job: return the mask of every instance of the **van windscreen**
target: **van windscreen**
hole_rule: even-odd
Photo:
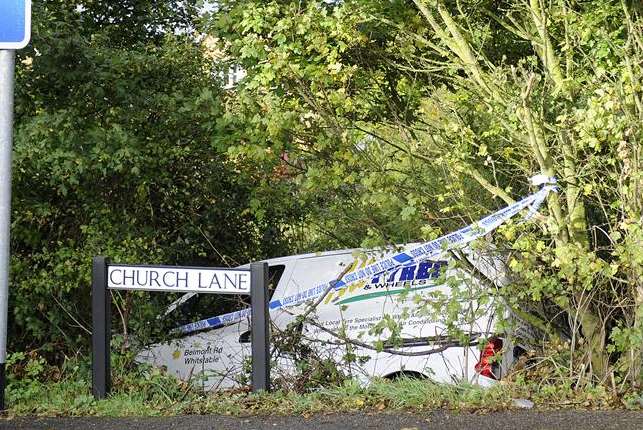
[[[171,319],[173,327],[178,327],[193,322],[242,309],[250,306],[250,295],[202,294],[196,294],[178,306],[174,311],[167,315],[166,319]],[[269,299],[271,299],[274,292],[285,269],[285,265],[277,265],[273,266],[269,266],[269,281],[268,285],[269,293]]]

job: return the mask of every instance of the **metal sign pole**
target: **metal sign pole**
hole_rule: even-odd
[[[92,393],[96,399],[105,399],[111,390],[111,354],[110,350],[111,338],[111,296],[107,286],[107,270],[109,262],[107,258],[103,257],[94,257],[93,261],[92,276]]]
[[[268,305],[268,263],[251,263],[250,267],[251,273],[251,327],[252,371],[252,392],[270,391],[270,364],[269,333],[270,325]]]
[[[15,54],[13,50],[0,50],[0,411],[5,409],[4,395],[5,387],[5,372],[7,336],[8,302],[8,290],[10,261],[10,228],[11,206],[11,171],[12,149],[14,90]]]

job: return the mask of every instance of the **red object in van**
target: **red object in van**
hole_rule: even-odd
[[[474,367],[477,373],[483,376],[497,380],[499,375],[494,374],[494,367],[498,369],[498,364],[494,362],[493,357],[502,350],[503,343],[501,338],[490,338],[481,353],[479,362]]]

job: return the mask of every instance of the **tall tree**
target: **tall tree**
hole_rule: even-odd
[[[516,310],[529,302],[537,311],[526,317],[553,336],[570,335],[570,372],[604,380],[615,368],[622,377],[640,384],[642,334],[641,316],[641,172],[640,168],[641,114],[641,15],[636,3],[519,0],[502,2],[434,1],[257,2],[249,0],[223,2],[225,13],[216,15],[211,32],[227,41],[229,52],[248,72],[233,108],[237,119],[250,127],[231,144],[231,151],[251,158],[269,153],[288,175],[287,187],[310,207],[310,221],[322,238],[353,244],[430,237],[529,192],[528,178],[536,173],[558,178],[560,192],[549,197],[546,214],[535,223],[509,226],[496,239],[496,249],[506,249],[516,282],[501,292]],[[548,309],[566,318],[552,320]]]

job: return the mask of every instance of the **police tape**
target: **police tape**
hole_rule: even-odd
[[[366,278],[371,278],[403,266],[409,265],[419,259],[427,259],[438,255],[450,249],[462,246],[491,232],[524,209],[528,209],[525,219],[531,218],[551,191],[557,191],[554,178],[548,178],[547,184],[542,187],[539,191],[480,220],[456,231],[418,246],[406,252],[400,252],[345,275],[340,279],[326,282],[293,295],[270,301],[268,309],[273,310],[295,306],[316,298],[330,289],[341,289],[349,286]],[[217,328],[240,321],[251,316],[250,307],[241,310],[205,319],[178,327],[177,331],[185,334],[207,329]]]

